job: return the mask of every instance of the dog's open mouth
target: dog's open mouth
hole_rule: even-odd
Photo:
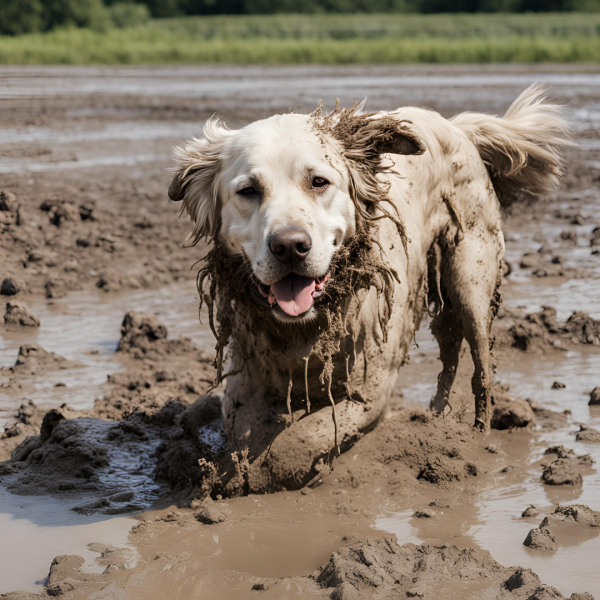
[[[277,306],[289,316],[295,317],[307,312],[312,306],[314,300],[320,296],[326,283],[329,278],[329,273],[318,279],[302,276],[295,273],[290,273],[282,279],[270,286],[258,283],[258,290],[261,295],[266,298],[272,307]]]

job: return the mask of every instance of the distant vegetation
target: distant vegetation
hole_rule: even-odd
[[[78,28],[78,21],[63,21],[61,26],[46,32],[0,37],[0,64],[90,64],[199,63],[310,63],[333,64],[356,63],[415,63],[558,62],[600,62],[600,14],[564,13],[530,14],[445,14],[435,15],[401,14],[370,15],[360,14],[233,16],[208,16],[149,20],[147,12],[138,14],[129,12],[133,5],[115,3],[110,6],[110,22]],[[1,10],[5,10],[4,0],[0,0]]]
[[[62,27],[78,27],[89,28],[95,31],[105,31],[114,27],[125,27],[143,24],[151,17],[150,8],[145,4],[125,1],[114,2],[107,6],[100,0],[0,0],[0,35],[17,35],[34,32],[46,31]]]
[[[64,26],[89,28],[96,31],[104,31],[112,27],[124,27],[143,24],[150,16],[158,18],[199,15],[329,14],[369,13],[373,14],[442,13],[505,13],[577,11],[589,12],[600,11],[600,0],[0,0],[0,35],[15,35],[45,31]]]

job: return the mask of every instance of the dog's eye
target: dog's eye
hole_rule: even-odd
[[[315,188],[320,188],[324,187],[329,184],[329,181],[321,177],[314,177],[312,181],[312,187]]]
[[[237,191],[238,194],[244,196],[251,196],[256,194],[257,193],[255,188],[251,186],[247,187]]]

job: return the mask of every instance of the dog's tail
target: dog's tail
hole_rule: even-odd
[[[563,171],[566,149],[575,146],[571,136],[571,129],[563,115],[563,107],[546,101],[544,88],[539,85],[532,85],[515,100],[502,118],[479,113],[462,113],[452,119],[453,124],[460,128],[477,148],[488,169],[497,195],[501,204],[507,206],[524,195],[538,195],[558,187]]]

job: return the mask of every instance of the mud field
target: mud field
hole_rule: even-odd
[[[0,68],[0,313],[0,459],[0,541],[0,598],[196,598],[220,600],[277,598],[578,599],[600,598],[600,474],[600,70],[590,67],[424,67],[348,68],[169,67],[153,68]],[[243,453],[236,453],[237,495],[218,491],[209,462],[227,451],[219,419],[219,389],[212,390],[214,342],[205,318],[199,323],[194,263],[206,253],[206,247],[181,248],[189,224],[174,219],[178,208],[167,200],[171,146],[200,133],[203,121],[216,112],[233,128],[279,111],[312,111],[320,98],[331,109],[337,96],[346,106],[367,96],[369,110],[412,104],[432,108],[447,116],[466,110],[502,113],[523,88],[535,81],[547,82],[555,98],[566,104],[578,141],[562,191],[506,215],[507,272],[502,285],[504,301],[494,327],[496,375],[492,432],[484,435],[472,430],[471,361],[464,346],[450,418],[433,418],[427,409],[441,365],[427,321],[423,323],[398,382],[386,417],[310,485],[295,491],[248,496]]]

